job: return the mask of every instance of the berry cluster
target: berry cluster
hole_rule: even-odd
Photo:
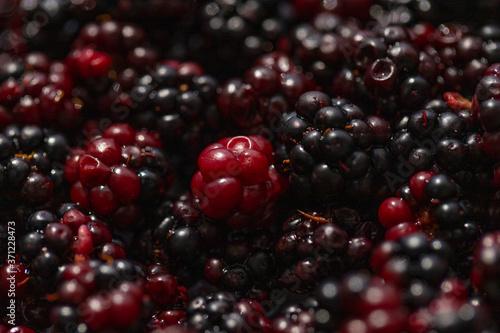
[[[62,198],[63,193],[54,189],[62,186],[64,182],[64,163],[69,151],[69,144],[65,136],[57,132],[33,125],[28,125],[21,127],[10,125],[0,135],[0,209],[5,215],[13,218],[29,214],[36,208],[56,206]]]
[[[327,333],[391,333],[500,332],[500,73],[500,6],[497,1],[435,0],[0,0],[0,333],[116,333]]]
[[[65,170],[65,177],[71,185],[71,197],[72,201],[103,216],[111,217],[114,225],[120,228],[136,228],[140,218],[140,209],[160,200],[172,182],[172,171],[167,156],[163,150],[159,137],[150,132],[144,131],[135,131],[131,126],[121,123],[110,125],[101,135],[86,142],[82,148],[76,148],[66,163]]]
[[[282,171],[289,176],[290,184],[293,189],[303,197],[311,197],[328,202],[338,199],[346,193],[353,198],[363,195],[371,194],[375,192],[374,188],[378,178],[383,178],[385,172],[389,170],[392,159],[386,146],[391,137],[391,125],[384,119],[374,115],[366,116],[360,108],[344,99],[338,98],[331,99],[327,94],[316,91],[310,91],[301,95],[297,101],[295,111],[284,117],[284,123],[281,128],[280,139],[283,145],[277,148],[277,155],[280,161]]]

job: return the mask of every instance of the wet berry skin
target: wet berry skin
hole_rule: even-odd
[[[191,183],[191,189],[195,197],[199,202],[199,207],[204,214],[216,220],[225,220],[231,226],[238,228],[257,226],[264,222],[271,206],[283,190],[279,177],[273,166],[273,153],[271,143],[260,136],[239,136],[226,138],[205,148],[198,158],[198,166],[200,170],[193,176]]]
[[[380,206],[378,214],[380,222],[384,227],[389,228],[399,223],[404,222],[409,222],[413,221],[413,214],[410,208],[406,202],[401,198],[394,197],[386,199]]]
[[[117,123],[107,128],[100,137],[93,138],[86,143],[85,149],[75,149],[73,154],[67,161],[65,167],[65,177],[72,186],[71,191],[71,197],[72,201],[101,215],[111,217],[117,227],[132,229],[137,221],[141,204],[151,205],[160,200],[170,185],[173,174],[166,154],[162,149],[162,143],[153,133],[145,131],[135,131],[129,124]]]

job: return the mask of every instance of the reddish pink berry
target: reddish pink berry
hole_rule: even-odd
[[[411,209],[408,205],[402,198],[396,197],[392,197],[383,201],[379,208],[378,215],[379,221],[385,228],[389,228],[399,223],[404,222],[409,222],[413,221],[413,213]]]
[[[412,177],[409,182],[409,184],[410,190],[414,198],[418,201],[422,201],[425,197],[425,192],[424,194],[425,187],[426,185],[429,181],[435,174],[431,172],[427,171],[421,171],[412,176]]]
[[[201,211],[208,216],[215,219],[225,219],[228,224],[236,228],[249,227],[250,219],[257,220],[259,215],[264,213],[268,204],[274,202],[282,190],[280,179],[276,174],[272,165],[273,157],[272,146],[267,140],[257,136],[238,136],[223,139],[216,143],[209,146],[203,150],[198,159],[199,170],[193,177],[191,183],[191,189],[196,199],[198,199]]]

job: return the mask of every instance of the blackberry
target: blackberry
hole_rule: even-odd
[[[321,282],[310,296],[300,301],[288,300],[272,323],[274,329],[278,332],[289,332],[304,327],[311,332],[328,332],[332,331],[353,332],[360,328],[369,331],[381,329],[387,332],[402,332],[406,325],[408,310],[404,304],[398,288],[390,283],[385,283],[378,277],[369,275],[365,270],[346,274],[340,279],[326,279]]]
[[[423,281],[432,288],[440,285],[447,275],[449,270],[449,266],[453,257],[452,248],[444,241],[439,239],[429,240],[426,234],[421,232],[415,232],[404,236],[394,241],[390,240],[380,243],[374,251],[371,260],[371,265],[377,274],[385,280],[403,288],[410,288],[411,284],[419,281]],[[432,294],[427,299],[428,302],[433,299]],[[422,306],[427,304],[416,304],[417,307]]]
[[[301,198],[310,198],[326,202],[338,200],[346,193],[351,198],[357,198],[375,193],[375,184],[389,168],[391,159],[389,151],[384,146],[390,138],[391,128],[388,122],[378,116],[366,116],[359,107],[343,99],[332,99],[324,93],[312,91],[304,94],[298,100],[295,111],[286,117],[281,127],[280,140],[283,146],[277,148],[278,161],[281,166],[281,171],[288,175],[291,186]]]
[[[219,111],[216,105],[216,97],[219,84],[213,76],[205,74],[204,69],[197,63],[164,60],[156,64],[154,70],[136,79],[131,87],[127,87],[126,82],[118,79],[110,93],[114,99],[109,107],[105,105],[103,112],[113,119],[129,120],[135,127],[152,129],[159,133],[167,152],[177,159],[177,167],[185,176],[190,178],[194,172],[194,159],[204,147],[222,137]]]
[[[63,199],[66,192],[63,173],[64,169],[63,164],[69,152],[69,145],[65,136],[59,133],[33,125],[27,125],[23,127],[12,125],[6,128],[0,136],[1,155],[0,159],[1,183],[0,187],[1,199],[1,209],[16,220],[31,212],[35,208],[48,207],[58,204],[59,200]]]
[[[7,21],[6,25],[11,36],[10,40],[15,42],[8,43],[4,46],[14,51],[20,50],[19,47],[26,48],[36,51],[41,51],[55,59],[62,59],[68,51],[79,30],[85,23],[90,21],[96,16],[105,12],[114,0],[94,1],[87,3],[59,0],[53,2],[49,2],[42,0],[38,0],[28,3],[16,3],[14,7],[8,9],[12,9],[11,15]],[[51,43],[56,38],[58,42],[58,48],[50,47]]]
[[[396,162],[393,171],[387,174],[386,179],[392,188],[407,180],[417,172],[422,171],[430,171],[447,174],[452,177],[467,190],[482,187],[492,187],[493,183],[494,165],[492,159],[483,152],[485,142],[482,131],[475,122],[473,112],[469,109],[463,109],[459,111],[452,111],[449,107],[443,108],[444,103],[434,100],[428,103],[430,108],[414,112],[401,118],[398,123],[397,128],[389,145],[390,150]],[[456,99],[447,95],[449,103],[456,108],[457,104]]]
[[[256,300],[262,302],[270,299],[271,295],[272,289],[278,287],[277,282],[277,273],[275,269],[277,262],[273,254],[276,241],[275,232],[268,230],[250,231],[237,231],[231,230],[223,240],[223,246],[213,252],[212,257],[206,261],[204,275],[206,280],[224,290],[236,293]]]
[[[47,210],[36,211],[26,219],[24,225],[28,232],[19,240],[19,260],[28,266],[34,278],[41,278],[48,285],[42,290],[53,287],[53,280],[57,272],[58,267],[69,260],[75,260],[88,259],[90,255],[104,258],[113,257],[114,253],[105,250],[112,241],[112,235],[106,224],[98,220],[92,220],[83,208],[66,204],[61,207],[68,207],[67,211],[61,210],[55,214]],[[115,251],[116,259],[120,259],[124,257],[123,249],[117,245],[112,244],[120,249],[121,253]]]
[[[232,125],[236,125],[239,133],[258,134],[274,140],[276,127],[283,114],[289,112],[302,94],[313,89],[315,84],[308,74],[304,72],[285,54],[281,52],[272,52],[258,58],[252,67],[247,70],[242,77],[229,79],[222,87],[217,99],[217,104],[223,117]]]
[[[243,332],[264,331],[268,329],[270,320],[263,315],[263,308],[258,302],[248,299],[242,299],[230,293],[224,292],[221,292],[206,296],[200,296],[193,299],[189,302],[186,308],[186,323],[187,327],[196,331],[208,331],[216,329],[217,326],[221,331],[232,332]]]
[[[27,125],[40,125],[53,127],[65,132],[69,132],[79,125],[79,118],[84,103],[72,93],[74,83],[67,67],[61,63],[52,61],[44,53],[32,52],[26,54],[22,57],[6,57],[4,65],[4,70],[0,70],[0,127],[4,128],[10,124]]]
[[[229,1],[225,0],[205,1],[199,8],[199,17],[200,23],[199,30],[174,44],[172,48],[187,47],[187,55],[201,58],[196,60],[202,62],[210,72],[217,73],[219,79],[227,79],[236,74],[241,75],[258,56],[276,50],[281,37],[286,33],[288,27],[296,21],[296,15],[294,7],[288,1],[248,0]],[[223,68],[217,65],[221,61],[227,64]],[[239,62],[231,61],[238,56]],[[204,57],[198,57],[201,53]]]
[[[409,184],[401,187],[398,192],[401,197],[391,197],[382,202],[379,209],[379,217],[381,224],[387,228],[386,237],[395,239],[414,232],[419,229],[434,237],[445,240],[452,248],[457,258],[457,271],[462,274],[469,269],[471,251],[484,230],[488,226],[475,219],[476,213],[474,207],[469,200],[464,199],[459,186],[450,178],[443,174],[434,175],[430,172],[419,172],[412,177]]]
[[[111,218],[113,225],[123,229],[135,229],[140,221],[140,209],[153,206],[162,199],[172,182],[173,175],[171,166],[158,136],[148,131],[135,131],[130,125],[122,123],[115,123],[109,127],[99,136],[91,139],[85,143],[83,148],[75,149],[66,163],[65,170],[65,177],[71,185],[71,200],[83,207],[103,216]]]
[[[483,142],[481,148],[485,155],[490,159],[496,163],[495,168],[495,180],[497,179],[498,169],[498,163],[499,159],[498,154],[498,143],[500,130],[497,119],[498,117],[497,102],[499,98],[498,91],[498,82],[499,64],[494,64],[489,67],[484,76],[477,86],[473,100],[473,113],[478,120],[485,132],[483,136]],[[494,184],[496,188],[498,186],[496,180]]]
[[[290,301],[284,304],[272,321],[272,327],[274,331],[282,333],[287,332],[291,332],[295,330],[306,330],[312,332],[334,331],[334,330],[339,328],[337,323],[341,321],[337,316],[338,314],[325,307],[314,297],[309,297],[299,302],[294,302]]]
[[[183,285],[192,286],[203,277],[205,264],[212,252],[221,246],[222,240],[227,230],[220,226],[216,226],[212,221],[201,214],[196,205],[194,198],[189,194],[183,194],[174,202],[167,200],[158,207],[148,219],[150,223],[149,229],[138,237],[137,244],[138,253],[132,255],[139,260],[153,264],[160,263],[168,267],[169,271],[176,276]]]
[[[325,91],[354,101],[368,112],[383,116],[389,120],[398,114],[418,109],[434,96],[449,91],[457,91],[468,97],[472,95],[477,83],[490,63],[495,62],[493,54],[483,47],[483,42],[488,42],[489,37],[483,37],[479,31],[469,31],[464,27],[453,24],[443,24],[436,27],[430,24],[420,23],[411,28],[394,25],[385,26],[374,24],[373,29],[364,29],[360,22],[343,18],[331,13],[319,13],[310,22],[298,25],[295,29],[290,40],[292,59],[314,74],[315,78]]]
[[[318,282],[327,277],[339,276],[344,272],[350,269],[359,269],[367,267],[369,253],[374,245],[364,232],[363,225],[367,222],[361,221],[356,211],[346,208],[334,209],[330,218],[314,214],[298,213],[284,222],[283,229],[284,233],[276,243],[275,254],[280,272],[280,281],[287,288],[296,293],[309,292]],[[344,218],[348,215],[352,218]]]

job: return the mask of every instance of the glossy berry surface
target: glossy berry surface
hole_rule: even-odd
[[[91,140],[86,144],[85,149],[76,149],[66,163],[65,172],[66,179],[72,184],[71,193],[72,201],[103,216],[110,216],[120,228],[133,228],[138,219],[140,203],[150,204],[160,200],[171,182],[171,168],[166,155],[161,149],[162,145],[158,137],[148,131],[136,131],[130,126],[126,124],[114,124],[106,129],[101,136]]]
[[[200,170],[192,177],[191,186],[193,194],[199,201],[200,208],[203,213],[212,218],[222,220],[235,228],[256,227],[263,224],[269,217],[269,209],[282,191],[285,183],[280,183],[280,178],[274,168],[272,146],[266,139],[256,136],[241,136],[224,139],[205,148],[198,158],[198,166]]]
[[[200,0],[2,0],[0,8],[0,333],[403,333],[500,333],[500,4],[493,0]]]

